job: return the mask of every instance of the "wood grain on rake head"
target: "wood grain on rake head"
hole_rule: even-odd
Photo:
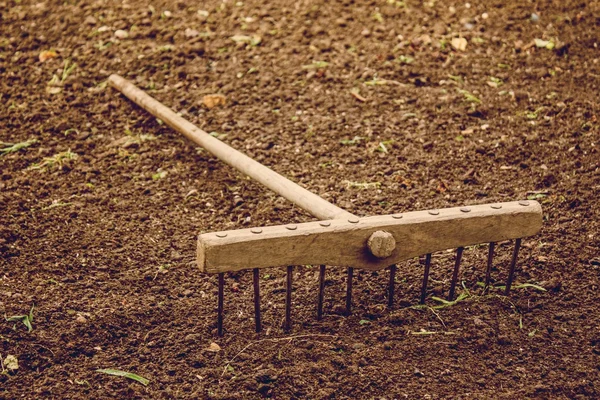
[[[542,224],[542,209],[537,201],[521,201],[451,208],[432,211],[418,211],[399,214],[312,222],[296,224],[294,230],[285,225],[207,233],[199,235],[197,253],[198,266],[203,272],[214,273],[259,268],[295,265],[328,265],[378,270],[417,256],[447,249],[531,236],[539,232]],[[369,237],[378,230],[393,235],[396,245],[390,256],[383,258],[375,257],[368,248]]]

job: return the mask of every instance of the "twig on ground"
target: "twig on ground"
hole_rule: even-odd
[[[279,338],[269,338],[263,339],[250,343],[244,347],[232,358],[228,361],[223,370],[222,377],[226,373],[231,364],[243,353],[249,348],[257,344],[269,341],[274,342],[286,341],[290,342],[295,339],[303,338],[316,337],[327,337],[334,338],[338,335],[318,334],[313,335],[307,334],[305,335],[301,335]]]

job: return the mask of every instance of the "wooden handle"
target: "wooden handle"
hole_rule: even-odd
[[[536,235],[542,224],[542,212],[540,204],[534,201],[522,201],[435,210],[410,212],[399,214],[305,223],[301,224],[246,229],[200,234],[198,240],[197,260],[201,270],[208,273],[216,273],[256,268],[296,265],[330,265],[344,267],[356,267],[371,270],[378,270],[417,256],[447,249]],[[368,243],[373,233],[378,231],[387,232],[393,236],[396,245],[388,256],[383,258],[374,256],[368,248]]]
[[[184,119],[121,76],[113,74],[108,79],[109,84],[129,98],[129,99],[161,120],[232,167],[254,179],[316,217],[322,219],[352,218],[352,214],[328,202],[317,195],[305,189],[242,153],[230,147]]]

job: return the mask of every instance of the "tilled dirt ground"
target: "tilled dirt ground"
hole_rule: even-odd
[[[539,2],[505,5],[503,1],[461,3],[402,1],[207,1],[201,2],[27,1],[0,1],[0,139],[3,149],[26,141],[30,146],[0,156],[0,312],[7,317],[33,314],[31,333],[21,321],[0,321],[0,398],[407,398],[596,398],[600,397],[599,232],[599,50],[600,8],[597,2]],[[356,272],[353,315],[343,316],[345,270],[328,268],[324,320],[316,322],[315,312],[318,269],[308,266],[294,269],[293,332],[283,333],[285,269],[261,270],[265,332],[254,334],[251,272],[226,275],[225,337],[216,337],[216,278],[202,274],[194,265],[196,238],[200,232],[309,221],[314,218],[200,150],[106,85],[109,74],[120,73],[206,131],[334,203],[360,216],[531,198],[543,204],[544,224],[540,235],[525,239],[517,270],[517,287],[507,299],[497,290],[482,294],[487,248],[479,245],[465,250],[460,290],[464,300],[441,309],[433,296],[446,296],[453,266],[453,251],[434,254],[428,308],[417,308],[423,260],[399,264],[394,308],[386,309],[388,272]],[[492,276],[497,287],[506,279],[512,243],[501,243]],[[95,371],[110,367],[147,377],[149,385]],[[227,105],[208,109],[200,100],[209,93],[226,95]]]

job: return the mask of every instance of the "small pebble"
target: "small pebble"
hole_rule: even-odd
[[[96,18],[92,17],[94,16],[89,16],[84,20],[84,24],[85,23],[89,25],[95,25],[97,22]]]
[[[197,30],[193,29],[187,28],[184,33],[187,38],[193,38],[199,36],[199,32]]]
[[[114,32],[114,36],[119,39],[126,39],[129,35],[127,31],[123,30],[118,30]]]
[[[82,315],[78,315],[76,318],[76,322],[79,324],[83,324],[82,325],[87,323],[87,319],[83,316]]]
[[[531,21],[534,22],[538,22],[540,19],[539,15],[535,13],[532,13],[531,16]]]

